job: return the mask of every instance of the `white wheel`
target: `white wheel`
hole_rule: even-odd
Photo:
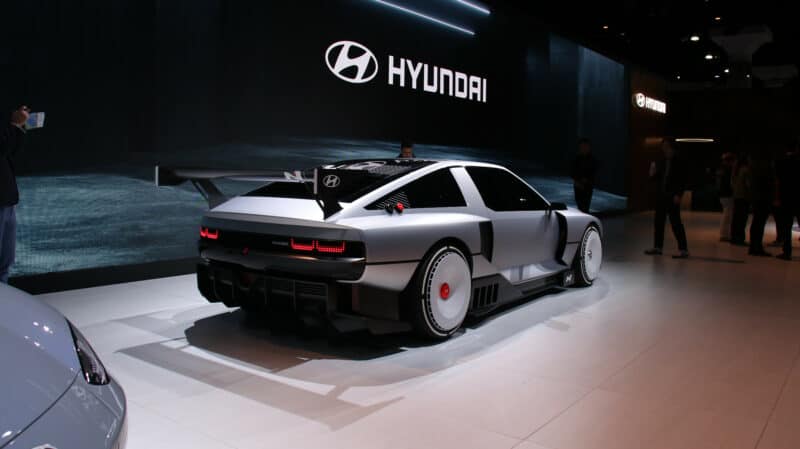
[[[602,240],[598,228],[591,226],[586,229],[578,251],[575,269],[576,280],[579,285],[586,286],[591,285],[599,275],[602,264],[603,253]]]
[[[424,335],[441,338],[449,336],[460,327],[468,311],[471,294],[471,275],[470,268],[465,257],[461,251],[454,247],[447,246],[439,249],[426,259],[421,280],[418,284],[420,295],[418,299],[419,310],[418,329]]]

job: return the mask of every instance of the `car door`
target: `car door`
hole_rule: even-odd
[[[549,275],[563,268],[558,266],[556,259],[559,231],[559,224],[556,215],[548,210],[549,203],[522,180],[512,173],[501,168],[473,166],[466,169],[474,183],[487,209],[487,213],[492,222],[494,242],[491,261],[506,278],[513,283],[525,282]]]

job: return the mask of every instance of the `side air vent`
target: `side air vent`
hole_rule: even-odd
[[[480,287],[474,289],[471,304],[471,309],[474,310],[483,309],[492,306],[498,302],[498,291],[499,285],[496,283]]]

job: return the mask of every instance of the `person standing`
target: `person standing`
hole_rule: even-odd
[[[401,147],[400,152],[396,158],[416,158],[413,149],[413,142],[406,140],[402,140],[400,147]]]
[[[787,150],[775,163],[776,181],[776,202],[773,213],[776,225],[776,239],[770,246],[782,248],[786,238],[791,239],[791,230],[788,236],[785,235],[785,221],[793,222],[794,218],[782,200],[782,196],[780,190],[780,184],[786,185],[792,181],[788,177],[792,175],[784,169],[791,167],[793,157],[794,147],[790,145]],[[790,231],[792,226],[789,226]]]
[[[722,162],[717,174],[717,179],[720,202],[722,209],[722,215],[720,225],[720,241],[726,242],[731,240],[731,227],[733,212],[733,198],[732,177],[733,167],[735,163],[735,156],[731,153],[726,153],[722,155]]]
[[[686,188],[688,175],[686,167],[681,158],[677,156],[672,138],[663,138],[662,144],[663,159],[652,163],[650,169],[650,176],[657,184],[657,193],[654,226],[654,244],[653,248],[646,250],[645,255],[663,255],[664,231],[665,223],[668,216],[673,233],[678,243],[679,253],[672,258],[684,259],[689,257],[688,244],[685,229],[681,219],[680,208],[682,197]]]
[[[751,193],[751,189],[750,160],[749,156],[741,156],[734,167],[732,178],[732,183],[734,203],[734,208],[731,229],[731,244],[741,246],[745,246],[745,233],[749,214]]]
[[[783,213],[783,220],[781,220],[779,234],[783,236],[783,252],[775,257],[785,260],[792,260],[792,229],[795,219],[800,226],[800,144],[787,154],[787,157],[782,162],[777,171],[778,195],[779,202]]]
[[[29,109],[25,106],[21,106],[12,113],[9,123],[0,127],[0,283],[8,283],[9,273],[15,259],[16,241],[16,216],[15,209],[19,199],[14,167],[14,158],[22,147],[25,133],[24,126],[29,116]]]
[[[591,150],[591,142],[587,138],[582,138],[578,144],[578,152],[572,164],[571,171],[571,176],[573,180],[575,200],[579,210],[585,213],[589,213],[590,209],[598,164]]]
[[[751,175],[751,200],[753,215],[750,231],[750,245],[748,254],[755,256],[772,256],[763,248],[763,239],[765,226],[775,199],[775,180],[774,167],[772,162],[768,156],[762,153],[757,153],[752,160],[750,169]]]

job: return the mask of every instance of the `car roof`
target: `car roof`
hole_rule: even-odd
[[[329,164],[324,164],[324,166],[334,166],[346,169],[348,165],[359,165],[371,162],[379,163],[391,166],[413,165],[420,168],[426,166],[436,165],[440,168],[446,166],[481,166],[505,169],[505,167],[497,164],[486,162],[455,159],[409,158],[374,158],[370,159],[357,159],[343,160]]]

